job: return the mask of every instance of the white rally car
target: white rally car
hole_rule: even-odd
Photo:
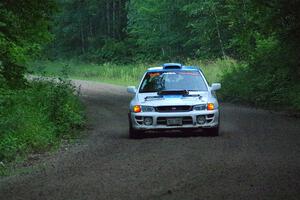
[[[178,63],[166,63],[161,67],[149,68],[144,75],[139,87],[129,86],[126,91],[135,95],[130,104],[129,119],[129,138],[135,138],[140,137],[145,131],[152,130],[156,130],[177,129],[181,130],[192,129],[202,129],[211,135],[217,136],[219,133],[219,106],[215,91],[221,88],[221,83],[213,83],[210,87],[201,70],[197,68],[189,66],[184,66]]]

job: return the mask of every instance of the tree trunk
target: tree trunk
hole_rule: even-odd
[[[112,37],[115,38],[116,38],[116,4],[115,0],[113,0],[112,5],[113,10],[112,11],[112,19],[113,17],[112,22]]]
[[[82,25],[80,25],[80,29],[81,41],[81,46],[82,54],[86,53],[85,52],[85,44],[84,46],[85,41],[83,31]]]
[[[93,37],[94,36],[93,32],[93,28],[92,23],[90,18],[89,21],[89,28],[90,36]]]
[[[107,36],[110,36],[111,31],[110,24],[110,6],[109,1],[106,1],[106,20],[107,32]]]
[[[118,34],[118,38],[119,40],[121,39],[122,27],[122,0],[119,0],[118,3],[118,27],[117,25],[118,29],[117,27]]]
[[[79,21],[80,26],[80,30],[81,44],[81,49],[83,55],[85,52],[85,41],[83,29],[83,25],[82,14],[80,14]]]
[[[223,43],[220,31],[218,20],[217,15],[215,11],[214,6],[212,9],[215,20],[216,26],[218,37],[219,42],[222,54],[225,59],[226,56],[224,49],[223,44]]]

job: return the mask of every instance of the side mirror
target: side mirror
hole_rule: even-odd
[[[132,94],[136,94],[137,90],[135,86],[128,86],[127,88],[127,92]]]
[[[211,86],[211,90],[214,91],[221,89],[221,84],[219,83],[213,83]]]

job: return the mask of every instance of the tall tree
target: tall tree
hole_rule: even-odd
[[[177,56],[183,57],[185,52],[187,52],[183,50],[183,45],[186,38],[188,36],[185,28],[186,24],[185,23],[186,19],[184,15],[180,12],[180,8],[185,4],[184,1],[170,1],[164,0],[160,1],[150,0],[132,0],[129,5],[129,16],[128,30],[131,37],[135,39],[138,46],[138,50],[137,51],[141,54],[152,55],[152,58],[173,58]]]
[[[54,19],[55,23],[55,27],[52,31],[56,36],[54,43],[52,45],[52,53],[57,57],[64,56],[68,58],[73,57],[80,57],[91,61],[95,60],[102,61],[104,58],[113,57],[109,55],[104,51],[112,51],[109,49],[102,49],[105,48],[114,48],[112,46],[118,46],[124,39],[126,35],[125,29],[127,22],[127,11],[126,6],[127,0],[92,0],[88,1],[84,0],[60,0],[59,3],[61,11]]]
[[[51,39],[51,35],[48,30],[50,22],[50,18],[55,8],[55,4],[54,0],[26,0],[20,1],[2,0],[0,4],[0,73],[11,87],[17,87],[22,85],[23,75],[25,71],[24,63],[27,59],[36,55],[41,49],[43,44]]]

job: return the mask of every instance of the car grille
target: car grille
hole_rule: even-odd
[[[182,124],[184,125],[188,125],[193,124],[193,120],[192,117],[182,117]],[[167,125],[167,117],[158,117],[157,120],[157,125]]]
[[[187,112],[192,110],[192,106],[159,106],[154,109],[158,112]]]

